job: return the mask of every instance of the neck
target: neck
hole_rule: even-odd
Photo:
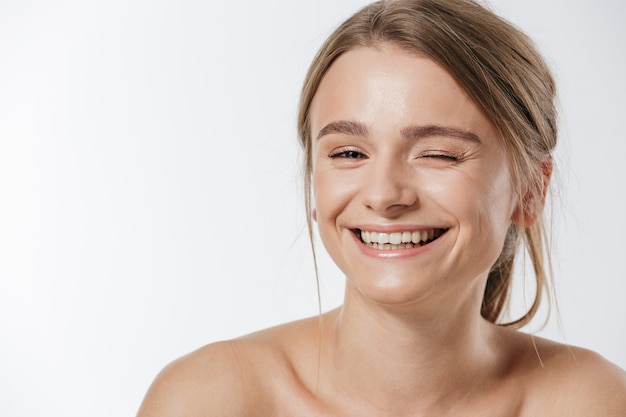
[[[326,360],[330,385],[342,388],[346,395],[355,397],[386,410],[396,409],[399,416],[402,409],[414,410],[417,404],[435,406],[443,401],[450,401],[457,394],[461,399],[477,385],[477,376],[487,375],[495,362],[493,343],[495,335],[494,327],[480,317],[479,307],[459,306],[456,310],[437,314],[420,312],[410,306],[396,307],[379,305],[366,298],[354,288],[348,288],[344,305],[339,309],[329,313],[325,332],[328,336],[324,356]]]

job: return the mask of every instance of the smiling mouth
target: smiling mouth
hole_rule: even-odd
[[[430,229],[422,230],[385,233],[355,229],[353,231],[363,244],[371,248],[379,250],[387,250],[410,249],[426,245],[437,239],[448,230],[446,229],[436,229]]]

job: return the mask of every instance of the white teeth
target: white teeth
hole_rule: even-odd
[[[442,234],[442,229],[429,229],[430,230],[396,232],[390,233],[382,233],[370,231],[361,231],[361,239],[369,246],[379,250],[392,250],[406,248],[413,248],[421,242],[426,242],[438,237]]]

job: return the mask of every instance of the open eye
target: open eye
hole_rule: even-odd
[[[353,148],[341,148],[335,151],[334,151],[329,154],[329,158],[334,159],[340,158],[349,159],[363,159],[367,157],[358,150]]]

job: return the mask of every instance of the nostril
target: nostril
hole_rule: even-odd
[[[364,203],[366,207],[376,212],[385,214],[398,212],[410,207],[414,207],[418,202],[418,197],[416,191],[410,187],[400,187],[396,186],[378,187],[371,186],[364,195]]]
[[[402,168],[401,164],[394,160],[386,162],[384,166],[377,166],[376,171],[369,179],[362,190],[363,202],[369,208],[379,213],[392,212],[396,211],[400,208],[404,208],[408,206],[413,206],[417,200],[417,194],[415,184],[411,179],[411,174],[407,172]]]

